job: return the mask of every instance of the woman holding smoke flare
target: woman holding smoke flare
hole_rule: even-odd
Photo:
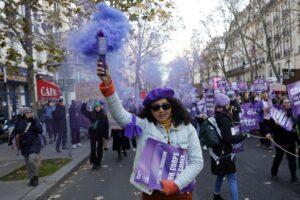
[[[130,180],[132,184],[143,192],[142,197],[143,200],[153,200],[157,199],[162,200],[192,200],[192,192],[179,192],[194,180],[203,167],[203,161],[202,152],[196,130],[190,123],[190,119],[187,111],[183,106],[180,101],[174,98],[174,91],[169,88],[156,88],[149,92],[143,102],[144,107],[139,118],[137,116],[136,123],[142,130],[142,134],[138,139],[137,149],[134,161],[133,170]],[[189,163],[186,167],[173,181],[169,180],[161,180],[163,191],[152,190],[146,186],[134,182],[135,173],[135,169],[138,162],[146,141],[149,136],[153,137],[163,142],[176,147],[180,147],[187,150],[188,154]],[[109,73],[108,66],[104,66],[101,62],[98,61],[97,66],[97,74],[102,81],[102,83],[98,86],[102,93],[106,98],[111,113],[114,119],[123,127],[132,121],[132,115],[123,108],[119,98],[115,90],[114,85]]]

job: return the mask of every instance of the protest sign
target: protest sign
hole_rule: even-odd
[[[287,117],[285,112],[281,109],[275,108],[277,107],[272,107],[270,110],[270,115],[276,123],[277,123],[282,127],[287,130],[290,131],[293,129],[293,121],[289,118]]]
[[[242,143],[240,142],[241,143],[232,144],[232,152],[235,153],[239,153],[245,150],[244,149],[244,148]],[[231,128],[231,133],[232,135],[236,135],[240,134],[240,128],[239,126],[235,126]]]
[[[214,89],[208,89],[205,91],[205,95],[206,111],[208,113],[206,113],[209,117],[214,115]]]
[[[258,130],[259,128],[259,119],[258,115],[256,111],[257,103],[255,104],[249,103],[245,103],[241,105],[240,120],[240,125],[241,131],[245,131]]]
[[[169,180],[174,180],[185,168],[188,162],[187,159],[187,151],[183,149],[175,147],[152,138],[148,138],[147,140],[139,161],[135,170],[136,173],[134,181],[137,183],[142,184],[152,189],[157,190],[162,190],[161,181],[162,179]],[[195,186],[195,181],[192,181],[189,185],[182,190],[182,192],[187,192],[193,190]]]
[[[293,112],[294,117],[297,117],[300,113],[300,81],[293,83],[288,85],[287,88],[289,98]]]

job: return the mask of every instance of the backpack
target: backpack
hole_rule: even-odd
[[[212,148],[216,145],[220,143],[221,135],[221,133],[214,117],[210,117],[206,119],[205,119],[200,129],[200,136],[204,145],[210,148]]]

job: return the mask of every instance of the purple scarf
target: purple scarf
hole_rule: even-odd
[[[130,139],[132,139],[132,137],[136,136],[140,136],[142,134],[142,130],[141,127],[137,126],[136,123],[136,116],[134,115],[132,115],[132,122],[129,123],[125,126],[124,135]]]

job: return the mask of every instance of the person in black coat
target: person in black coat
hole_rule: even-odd
[[[62,99],[60,99],[55,109],[52,114],[53,118],[53,125],[58,134],[58,137],[56,143],[56,151],[59,152],[60,152],[60,147],[62,144],[62,150],[66,150],[67,132],[66,117],[66,113],[65,106]]]
[[[215,116],[216,122],[220,130],[222,137],[219,144],[215,145],[212,150],[211,157],[211,170],[212,174],[216,175],[217,177],[215,184],[214,195],[214,200],[220,200],[224,199],[220,196],[223,179],[226,175],[230,185],[231,195],[233,200],[238,200],[238,191],[236,173],[236,168],[234,160],[234,155],[232,152],[232,144],[240,143],[242,141],[246,138],[246,134],[242,134],[234,135],[232,133],[232,126],[233,128],[231,116],[228,110],[230,105],[230,101],[229,97],[222,93],[218,93],[215,97]]]
[[[234,91],[229,91],[228,94],[227,94],[230,99],[230,105],[229,109],[228,109],[232,116],[232,121],[234,125],[238,125],[240,122],[240,118],[239,113],[240,115],[241,109],[240,104],[235,96],[235,95]]]
[[[74,100],[73,99],[71,105],[69,108],[69,115],[70,125],[72,141],[72,148],[76,148],[77,147],[82,146],[80,142],[80,110],[79,110],[77,102]]]
[[[272,125],[272,130],[274,142],[281,146],[284,149],[289,152],[293,154],[296,154],[296,148],[297,134],[295,130],[289,131],[285,129],[272,119],[271,121]],[[283,156],[285,152],[283,150],[276,146],[276,153],[273,162],[271,170],[271,178],[274,180],[278,180],[278,179],[277,175],[279,166],[282,160]],[[287,158],[290,172],[291,176],[291,181],[297,184],[299,184],[299,182],[296,173],[296,157],[292,155],[286,153]],[[286,98],[281,100],[280,104],[284,110],[287,117],[288,117],[294,121],[294,125],[296,126],[297,120],[293,118],[292,111],[289,99]],[[271,134],[267,134],[266,136],[269,140],[270,139],[272,138]]]
[[[98,101],[95,101],[93,111],[87,111],[86,108],[86,103],[83,103],[81,107],[81,112],[90,120],[91,124],[90,129],[89,127],[90,145],[91,147],[90,162],[93,166],[92,169],[94,170],[100,167],[101,165],[102,158],[103,154],[103,138],[108,140],[109,127],[108,120],[107,116]]]
[[[42,125],[38,120],[38,119],[33,117],[33,112],[30,108],[26,107],[25,107],[21,118],[19,118],[15,126],[14,131],[16,135],[16,139],[19,147],[23,156],[24,156],[26,165],[27,166],[28,176],[30,180],[29,185],[32,186],[37,186],[38,184],[38,166],[39,154],[41,150],[41,141],[40,134],[42,134],[43,130]]]

